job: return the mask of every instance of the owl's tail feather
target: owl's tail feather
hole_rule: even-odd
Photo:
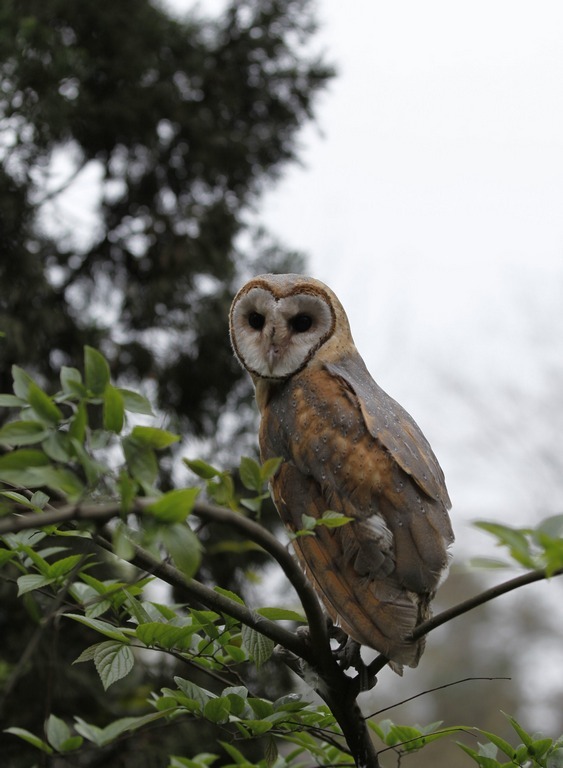
[[[389,576],[377,579],[366,575],[360,577],[354,566],[356,559],[343,556],[342,537],[337,534],[348,528],[354,528],[354,523],[333,531],[323,528],[317,528],[314,536],[303,537],[296,540],[294,546],[297,555],[333,621],[356,641],[378,651],[394,662],[398,672],[400,665],[416,666],[424,649],[424,639],[414,641],[409,639],[415,627],[428,613],[428,601],[402,588]],[[358,543],[358,557],[362,549]]]

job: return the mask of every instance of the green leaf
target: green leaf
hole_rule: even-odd
[[[9,733],[18,737],[49,755],[53,753],[53,749],[44,741],[25,729],[17,727],[9,727],[3,731]]]
[[[88,389],[95,395],[101,396],[110,382],[110,371],[108,362],[100,352],[90,346],[85,346],[84,353],[85,382]]]
[[[0,547],[0,567],[1,567],[14,558],[16,554],[15,552]]]
[[[51,398],[38,386],[34,382],[30,382],[28,390],[28,401],[38,418],[42,421],[52,425],[57,425],[63,419],[63,415],[61,411]]]
[[[121,718],[112,722],[104,728],[100,728],[86,722],[77,716],[75,719],[75,730],[97,746],[102,747],[114,741],[125,732],[129,731],[133,731],[146,725],[168,716],[171,710],[164,710],[162,711],[137,717],[131,717]]]
[[[44,466],[33,470],[39,480],[39,485],[46,485],[50,488],[61,493],[73,500],[80,498],[84,493],[84,486],[75,473],[69,469],[62,467]]]
[[[132,429],[131,437],[141,445],[152,448],[156,450],[163,450],[179,440],[180,436],[163,429],[143,426],[137,426]]]
[[[85,402],[80,402],[77,407],[76,411],[70,423],[68,435],[72,439],[76,440],[78,443],[83,444],[86,436],[86,429],[88,422],[87,410]]]
[[[98,644],[94,657],[94,662],[99,676],[106,691],[115,682],[123,678],[130,672],[134,665],[134,657],[133,652],[130,646],[126,644],[118,642],[107,641]]]
[[[205,706],[210,699],[214,698],[213,694],[188,680],[175,676],[174,681],[179,689],[189,701],[192,701],[196,705],[197,711],[202,712]]]
[[[19,505],[23,506],[29,509],[38,510],[38,506],[33,503],[34,502],[21,494],[15,491],[0,491],[0,497],[6,498],[14,502]]]
[[[170,756],[170,762],[167,768],[207,768],[218,759],[219,755],[208,753],[200,753],[192,759],[178,756]]]
[[[353,518],[347,516],[331,510],[324,512],[321,518],[316,521],[316,526],[324,526],[330,528],[336,528],[345,525],[353,520]]]
[[[556,515],[546,518],[539,524],[534,533],[544,534],[550,538],[559,539],[563,536],[563,514]]]
[[[268,482],[277,472],[283,461],[283,458],[272,458],[265,461],[262,465],[261,470],[261,474],[263,483]]]
[[[77,394],[82,395],[86,394],[86,390],[82,382],[82,376],[79,370],[73,367],[61,366],[60,379],[62,390],[67,394]]]
[[[100,463],[95,460],[85,448],[83,444],[79,442],[75,439],[71,439],[71,445],[76,457],[85,473],[88,486],[93,488],[97,485],[99,478],[107,472],[106,468]]]
[[[119,434],[123,427],[125,410],[123,397],[118,389],[109,383],[104,390],[103,403],[103,417],[104,429]]]
[[[83,663],[94,660],[95,654],[98,647],[102,643],[97,643],[90,646],[83,651],[72,663],[73,664]]]
[[[203,479],[209,480],[220,475],[221,472],[209,464],[199,459],[192,460],[184,458],[182,462],[198,476]]]
[[[22,400],[27,401],[30,384],[35,383],[29,374],[23,369],[16,365],[13,365],[11,370],[13,379],[13,389],[15,396]]]
[[[33,507],[37,508],[42,510],[47,503],[49,502],[50,498],[49,496],[41,491],[35,491],[32,495],[31,499],[31,503]]]
[[[495,536],[498,540],[499,544],[506,546],[509,550],[512,558],[522,565],[528,568],[536,568],[536,563],[531,553],[530,544],[526,536],[527,530],[520,530],[512,527],[485,521],[475,522],[475,526]]]
[[[158,475],[158,465],[154,451],[151,447],[147,446],[131,436],[127,436],[122,441],[122,446],[130,475],[136,480],[146,489],[150,488],[154,483]]]
[[[219,594],[232,600],[242,605],[246,605],[243,599],[233,591],[217,586],[212,589]]]
[[[195,534],[187,524],[182,524],[178,523],[160,530],[160,537],[170,554],[176,567],[188,578],[192,578],[197,571],[201,561],[201,545]]]
[[[18,588],[18,597],[32,591],[51,584],[55,581],[55,577],[49,577],[39,574],[28,574],[20,576],[17,580]]]
[[[259,492],[261,491],[263,483],[261,469],[260,465],[255,461],[248,457],[242,457],[239,468],[240,477],[243,484],[247,489]]]
[[[308,531],[312,531],[316,527],[317,523],[317,518],[306,514],[302,514],[302,520],[303,530]]]
[[[280,620],[295,621],[303,623],[306,623],[306,618],[301,614],[292,610],[274,607],[265,607],[257,609],[258,614],[270,620]]]
[[[248,699],[248,703],[254,713],[258,718],[263,719],[270,716],[274,714],[274,709],[273,704],[265,699],[261,698],[252,697]]]
[[[70,618],[80,623],[113,640],[123,643],[128,642],[127,636],[112,625],[99,619],[91,618],[78,614],[66,613],[62,615],[68,618]]]
[[[128,561],[132,560],[135,554],[135,547],[133,542],[131,539],[131,533],[127,527],[119,520],[112,532],[112,546],[114,554],[123,560]]]
[[[246,651],[258,668],[269,659],[273,652],[275,645],[273,641],[255,630],[243,624],[241,628],[242,640],[242,648]]]
[[[159,621],[160,622],[150,622],[138,625],[136,629],[136,635],[140,641],[144,643],[147,647],[159,647],[169,650],[174,649],[182,651],[190,649],[192,636],[200,629],[199,624],[181,626],[177,626]]]
[[[78,736],[72,736],[70,729],[63,720],[51,714],[47,720],[45,726],[45,730],[47,738],[52,747],[58,752],[68,752],[78,748],[82,745],[83,741],[82,737]]]
[[[192,510],[196,499],[200,491],[200,488],[189,488],[185,489],[175,489],[166,493],[145,509],[163,522],[174,522],[179,523],[184,522]]]
[[[13,446],[18,446],[38,443],[48,436],[49,431],[44,424],[38,421],[24,420],[26,421],[15,421],[5,424],[0,430],[0,445]]]
[[[121,395],[123,402],[126,411],[150,416],[154,415],[151,404],[147,398],[136,392],[127,389],[119,388],[118,390]]]
[[[26,401],[13,395],[7,394],[0,394],[0,407],[21,407],[25,405]]]
[[[48,575],[56,579],[71,572],[82,559],[83,561],[83,555],[72,555],[58,560],[49,566]]]
[[[269,482],[276,473],[282,464],[284,459],[267,459],[262,465],[261,473],[262,475],[262,481],[265,483]]]
[[[222,724],[228,722],[231,709],[229,699],[225,697],[220,697],[208,700],[203,708],[203,716],[211,722],[218,724]]]
[[[0,482],[31,488],[39,486],[44,484],[39,472],[39,468],[49,465],[49,459],[43,452],[27,449],[19,449],[0,456]]]
[[[237,748],[232,745],[220,740],[219,743],[223,748],[235,762],[238,765],[250,766],[249,761]]]
[[[502,767],[497,760],[486,755],[483,755],[460,742],[457,742],[458,746],[467,754],[482,768],[502,768]]]
[[[68,434],[60,431],[51,431],[46,438],[42,442],[41,446],[46,455],[54,462],[65,463],[71,462],[74,458],[74,451]]]
[[[122,512],[127,513],[131,508],[135,499],[138,489],[138,484],[129,475],[125,470],[122,470],[119,475],[117,482],[117,486],[121,501],[121,508]]]
[[[526,747],[529,748],[533,745],[533,739],[531,735],[523,729],[517,721],[512,717],[503,711],[502,713],[507,719],[510,723]]]

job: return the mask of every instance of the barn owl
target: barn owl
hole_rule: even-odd
[[[430,616],[430,603],[448,568],[448,548],[454,538],[448,514],[450,504],[443,473],[429,444],[411,416],[375,383],[355,346],[344,309],[333,291],[317,279],[291,274],[279,275],[265,274],[248,281],[234,297],[230,314],[230,332],[234,353],[253,379],[261,417],[259,440],[262,460],[279,456],[284,460],[271,484],[274,502],[286,527],[293,532],[304,529],[303,514],[319,519],[326,511],[334,511],[352,519],[340,527],[315,526],[314,534],[293,539],[294,551],[332,620],[357,642],[381,652],[401,671],[402,665],[417,666],[425,642],[409,637],[417,625]]]

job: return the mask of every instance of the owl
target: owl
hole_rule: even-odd
[[[355,346],[344,309],[333,291],[317,279],[293,274],[263,275],[248,281],[235,296],[230,313],[230,338],[237,358],[252,377],[261,418],[259,440],[262,460],[280,456],[283,461],[271,484],[272,496],[283,523],[292,533],[305,528],[303,515],[319,519],[329,510],[351,519],[341,527],[315,526],[313,534],[293,538],[294,551],[331,619],[356,641],[385,655],[399,672],[403,665],[417,666],[425,641],[410,638],[416,626],[430,616],[430,602],[448,570],[448,548],[454,538],[448,514],[450,503],[442,471],[429,444],[411,416],[375,383]]]

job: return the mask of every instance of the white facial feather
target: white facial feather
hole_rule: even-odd
[[[333,313],[325,297],[320,294],[306,292],[277,297],[264,287],[253,287],[234,303],[231,318],[231,332],[233,345],[236,353],[244,366],[255,376],[272,379],[284,379],[296,373],[304,367],[316,351],[330,336],[334,326]]]

